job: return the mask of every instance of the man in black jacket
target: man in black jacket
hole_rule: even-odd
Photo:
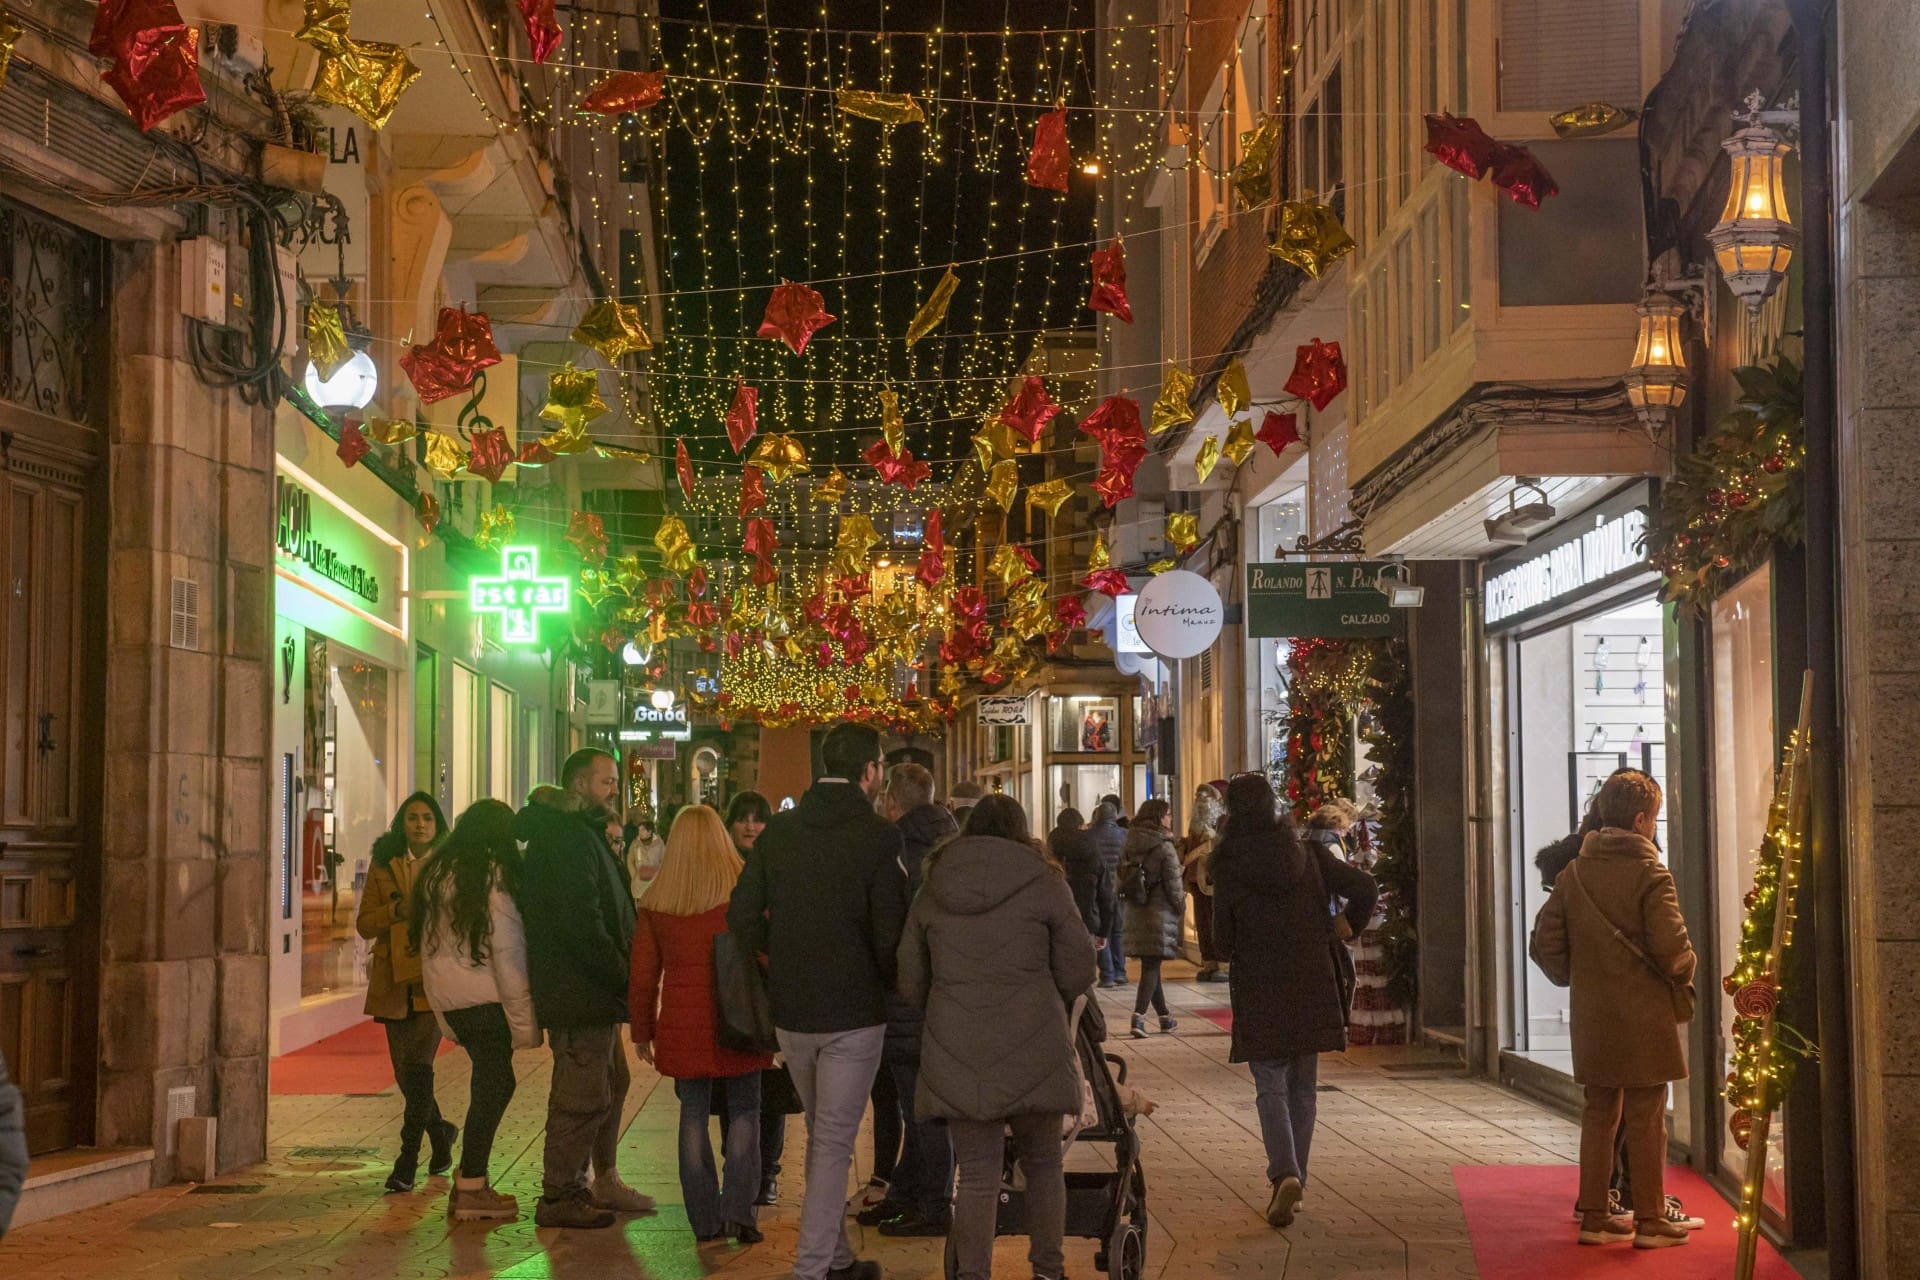
[[[636,916],[624,867],[608,845],[606,830],[618,784],[617,763],[608,752],[589,747],[571,755],[562,767],[562,786],[537,788],[516,820],[516,834],[524,852],[518,904],[524,922],[530,984],[538,1020],[552,1047],[553,1065],[545,1143],[543,1193],[535,1212],[540,1227],[604,1227],[613,1224],[615,1213],[651,1211],[654,1202],[623,1183],[615,1165],[620,1117],[630,1075],[618,1027],[628,1020],[627,985]]]
[[[1085,845],[1105,866],[1109,879],[1117,881],[1118,867],[1128,834],[1120,822],[1122,812],[1116,798],[1108,797],[1095,806],[1091,820],[1081,836]],[[1100,986],[1107,987],[1126,985],[1128,981],[1123,940],[1125,903],[1116,897],[1110,916],[1106,947],[1099,950]]]
[[[883,777],[878,733],[866,726],[842,722],[827,733],[821,749],[826,772],[791,810],[776,813],[760,836],[731,901],[727,922],[731,933],[768,957],[769,992],[779,1043],[805,1109],[809,1136],[805,1187],[794,1269],[797,1280],[875,1280],[879,1266],[856,1258],[843,1230],[844,1194],[857,1134],[882,1054],[896,951],[909,903],[900,832],[873,809],[872,798]]]
[[[1115,930],[1119,906],[1114,874],[1090,843],[1075,811],[1069,809],[1062,812],[1060,823],[1050,837],[1052,851],[1059,860],[1081,916],[1098,952],[1096,959],[1103,963],[1109,937]],[[1102,987],[1112,987],[1118,984],[1103,975],[1098,984]]]

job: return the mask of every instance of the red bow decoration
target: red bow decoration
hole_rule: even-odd
[[[1059,412],[1059,406],[1053,403],[1047,395],[1042,378],[1037,375],[1029,375],[1002,408],[998,416],[999,422],[1020,433],[1030,442],[1038,441],[1047,423]]]
[[[1092,311],[1111,314],[1123,322],[1132,324],[1133,318],[1126,292],[1126,275],[1124,250],[1121,240],[1116,236],[1108,248],[1095,250],[1091,256],[1093,286],[1088,305]]]
[[[875,442],[862,453],[863,458],[874,467],[884,484],[901,484],[911,492],[919,483],[931,476],[931,465],[914,458],[910,449],[903,449],[897,454],[892,453],[884,440]]]
[[[470,444],[469,471],[494,483],[498,483],[506,467],[514,462],[514,453],[503,428],[496,427],[491,429],[473,432]]]
[[[744,469],[739,496],[737,515],[743,519],[766,504],[767,499],[762,472],[759,468],[750,466]]]
[[[580,100],[580,109],[606,115],[620,115],[636,113],[650,108],[662,101],[664,95],[665,73],[661,71],[622,71],[607,77]]]
[[[1102,470],[1092,484],[1092,488],[1102,499],[1105,507],[1110,508],[1134,493],[1134,473],[1130,470]]]
[[[1423,149],[1445,165],[1473,179],[1478,179],[1488,170],[1500,145],[1471,117],[1454,117],[1448,112],[1424,115],[1428,138]]]
[[[685,619],[690,628],[703,629],[715,625],[719,619],[718,611],[712,603],[707,601],[693,601],[686,606]]]
[[[778,545],[772,521],[765,518],[754,518],[747,521],[742,547],[756,559],[750,580],[757,586],[766,586],[777,578],[778,574],[771,558]]]
[[[588,564],[598,564],[606,558],[608,542],[602,518],[596,514],[575,510],[571,516],[565,538]]]
[[[1026,180],[1029,185],[1062,193],[1068,191],[1068,176],[1071,160],[1067,139],[1067,115],[1065,107],[1061,106],[1043,115],[1037,123],[1026,169]]]
[[[123,101],[142,132],[178,111],[204,103],[207,98],[198,78],[196,33],[184,22],[173,0],[101,0],[87,49],[93,56],[113,61],[103,77]]]
[[[1137,404],[1124,396],[1115,395],[1108,398],[1081,422],[1080,430],[1096,439],[1102,451],[1102,469],[1132,474],[1146,454],[1145,434]]]
[[[758,337],[778,339],[785,342],[796,355],[803,353],[813,333],[833,323],[837,317],[824,311],[824,300],[821,294],[804,284],[784,282],[774,288],[768,302],[758,332]]]
[[[1347,370],[1338,342],[1324,343],[1315,337],[1310,343],[1297,347],[1295,365],[1283,388],[1289,394],[1305,399],[1318,411],[1322,411],[1347,387]]]
[[[684,498],[691,500],[694,488],[694,474],[689,454],[683,437],[676,441],[675,462],[675,470]]]
[[[1116,598],[1130,590],[1127,576],[1123,571],[1113,568],[1106,568],[1089,573],[1080,580],[1081,585]]]
[[[757,432],[756,413],[758,389],[748,385],[743,380],[738,383],[735,395],[725,418],[725,423],[729,440],[736,454],[740,453]]]
[[[412,346],[400,361],[423,402],[430,404],[446,399],[470,388],[479,370],[500,363],[501,357],[493,339],[489,319],[483,314],[466,312],[464,307],[445,307],[439,314],[437,331],[431,343]]]
[[[928,588],[934,587],[946,577],[945,554],[946,550],[942,526],[942,514],[938,508],[928,513],[923,536],[923,547],[916,568],[915,578]]]
[[[1500,143],[1497,147],[1489,171],[1490,180],[1518,203],[1537,210],[1543,199],[1558,194],[1559,190],[1553,178],[1525,145]]]
[[[519,466],[540,467],[554,462],[556,456],[542,441],[530,440],[523,443],[517,461]]]
[[[555,0],[519,0],[519,8],[525,24],[534,64],[544,64],[561,42],[564,34],[555,17]]]
[[[345,422],[342,427],[336,453],[342,462],[350,469],[354,466],[371,450],[371,445],[357,422]]]
[[[1297,414],[1290,412],[1284,413],[1270,410],[1265,415],[1259,429],[1255,434],[1255,439],[1267,445],[1277,457],[1286,447],[1300,439],[1297,423]]]

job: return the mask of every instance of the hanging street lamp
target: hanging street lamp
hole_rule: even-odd
[[[1757,311],[1784,278],[1800,234],[1792,222],[1785,197],[1783,174],[1785,159],[1793,149],[1786,135],[1798,129],[1798,110],[1763,110],[1757,90],[1747,98],[1748,111],[1735,117],[1745,125],[1721,144],[1731,158],[1730,190],[1719,222],[1706,235],[1729,289],[1752,311]]]

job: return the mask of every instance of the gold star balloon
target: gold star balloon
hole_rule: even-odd
[[[1273,116],[1263,116],[1255,128],[1239,133],[1240,160],[1232,174],[1236,192],[1245,206],[1255,207],[1271,199],[1273,194],[1273,153],[1282,133],[1282,120]]]
[[[910,347],[939,327],[944,320],[950,303],[960,280],[950,265],[912,319],[905,333],[905,344]]]
[[[1166,525],[1166,538],[1177,550],[1183,553],[1195,546],[1199,540],[1196,515],[1190,511],[1168,514]]]
[[[1160,434],[1174,426],[1193,421],[1194,415],[1188,401],[1196,381],[1193,376],[1178,366],[1170,363],[1164,373],[1161,389],[1151,408],[1150,434]]]
[[[1203,441],[1196,458],[1196,477],[1198,483],[1205,483],[1215,468],[1221,455],[1221,446],[1218,436],[1208,435]]]
[[[863,564],[870,549],[881,541],[868,515],[861,513],[853,513],[842,516],[837,530],[835,548],[836,554],[843,554]]]
[[[9,10],[0,7],[0,86],[3,86],[17,40],[24,34],[24,30]]]
[[[316,300],[309,305],[307,320],[307,340],[309,360],[322,381],[330,379],[343,367],[353,354],[347,342],[340,308],[332,304]]]
[[[986,485],[986,494],[1004,511],[1011,511],[1018,485],[1017,462],[1010,458],[994,464]]]
[[[1170,558],[1163,558],[1148,564],[1148,572],[1155,577],[1176,567],[1177,562]]]
[[[1228,365],[1216,384],[1216,396],[1220,405],[1230,418],[1238,414],[1250,401],[1251,397],[1247,374],[1240,360],[1234,359]]]
[[[657,530],[653,541],[657,550],[661,553],[666,571],[674,573],[685,573],[691,570],[695,561],[696,548],[683,521],[678,516],[667,516]]]
[[[514,536],[517,522],[513,512],[504,506],[495,505],[489,507],[481,513],[473,541],[475,545],[487,550],[497,550],[511,541]]]
[[[1028,487],[1026,492],[1028,507],[1041,507],[1049,517],[1057,516],[1060,508],[1072,495],[1072,486],[1064,479],[1054,478]]]
[[[923,110],[910,94],[890,93],[843,88],[836,92],[836,105],[843,114],[873,121],[889,126],[924,122]]]
[[[1010,543],[1002,543],[989,561],[988,572],[998,579],[1004,588],[1009,589],[1033,575],[1033,569],[1017,547]]]
[[[414,438],[418,433],[418,424],[408,420],[392,418],[373,418],[364,425],[365,435],[374,442],[385,445],[398,445]]]
[[[570,335],[573,341],[592,348],[611,364],[627,354],[650,350],[653,345],[644,327],[642,314],[638,306],[609,299],[590,307]]]
[[[990,474],[997,459],[1010,458],[1016,453],[1017,448],[1011,428],[999,421],[996,415],[989,415],[982,427],[971,439],[981,471]]]
[[[880,401],[882,418],[881,430],[889,453],[896,455],[901,454],[905,441],[905,424],[899,405],[899,394],[891,389],[883,389],[877,394]]]
[[[385,126],[400,97],[421,72],[399,44],[350,38],[350,0],[306,0],[303,24],[295,37],[320,51],[319,73],[311,92],[314,98],[353,110],[376,129]]]
[[[561,429],[545,442],[557,453],[577,452],[586,447],[583,432],[585,423],[608,412],[608,405],[599,397],[597,374],[592,369],[577,369],[570,362],[549,374],[547,400],[540,412],[539,417],[561,424]],[[575,435],[581,437],[578,447],[561,448],[554,440],[570,430],[569,445]]]
[[[1227,437],[1222,446],[1221,452],[1237,466],[1244,463],[1253,450],[1256,439],[1251,419],[1242,419],[1231,423]]]
[[[1270,256],[1295,266],[1311,278],[1318,279],[1327,267],[1353,251],[1356,245],[1330,205],[1313,200],[1283,202],[1278,231],[1268,250]]]
[[[810,500],[813,505],[833,507],[837,507],[848,493],[849,483],[847,476],[835,467],[826,478],[816,483],[811,487]]]
[[[1627,126],[1639,118],[1640,111],[1618,107],[1605,101],[1585,104],[1556,113],[1549,117],[1549,123],[1560,138],[1578,138],[1602,135]]]
[[[1110,567],[1110,553],[1102,533],[1097,531],[1094,545],[1088,556],[1086,572],[1090,575]]]
[[[795,474],[810,470],[810,463],[804,447],[793,436],[779,433],[770,433],[760,437],[754,453],[749,460],[749,466],[761,470],[776,483],[783,482]]]
[[[424,462],[429,471],[443,480],[451,480],[465,466],[466,454],[455,437],[439,432],[427,432]]]

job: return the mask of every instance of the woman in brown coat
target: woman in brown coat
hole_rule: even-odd
[[[1687,1076],[1679,1028],[1692,1017],[1695,958],[1672,880],[1653,841],[1662,798],[1658,784],[1642,771],[1624,770],[1608,778],[1594,804],[1600,827],[1586,836],[1578,857],[1561,872],[1534,925],[1530,953],[1551,981],[1571,988],[1571,1025],[1574,1077],[1587,1094],[1581,1141],[1580,1244],[1601,1244],[1631,1238],[1639,1249],[1686,1244],[1687,1229],[1667,1220],[1663,1181],[1667,1086]],[[1623,1127],[1632,1182],[1634,1225],[1610,1217],[1607,1210],[1616,1127]]]
[[[409,906],[419,866],[446,834],[447,825],[438,803],[427,792],[415,792],[400,804],[388,831],[376,840],[356,920],[358,934],[372,943],[365,1012],[383,1024],[396,1080],[405,1100],[399,1154],[385,1186],[388,1193],[406,1193],[414,1189],[421,1138],[430,1139],[429,1176],[442,1176],[451,1168],[453,1143],[460,1130],[442,1117],[433,1093],[433,1064],[442,1035],[427,1000],[421,960],[409,938]]]

